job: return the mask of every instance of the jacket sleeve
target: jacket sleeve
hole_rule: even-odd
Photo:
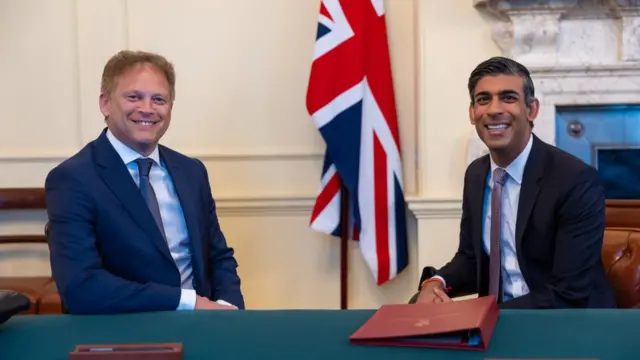
[[[555,247],[552,270],[552,277],[553,281],[541,289],[532,291],[526,295],[504,302],[501,307],[506,309],[513,308],[537,308],[541,309],[560,308],[583,308],[587,306],[591,293],[591,287],[593,280],[594,268],[602,266],[601,253],[605,223],[605,213],[606,207],[604,189],[599,180],[596,170],[590,167],[573,177],[576,179],[559,203],[557,214],[557,231],[555,237]]]
[[[217,217],[215,200],[213,198],[207,171],[205,166],[200,162],[203,170],[204,180],[203,192],[201,196],[204,200],[208,230],[207,248],[206,253],[208,263],[207,266],[210,276],[213,301],[221,300],[231,304],[241,309],[245,309],[244,299],[241,290],[241,281],[237,272],[238,264],[234,256],[234,249],[228,246],[226,239],[222,231]]]
[[[469,202],[468,192],[470,188],[467,183],[468,176],[465,176],[465,184],[463,192],[462,215],[460,225],[459,243],[458,248],[452,260],[442,267],[436,274],[440,276],[445,280],[447,288],[449,288],[449,296],[453,297],[471,294],[477,292],[477,261],[472,240],[472,229],[471,206]]]
[[[116,276],[103,268],[100,254],[97,247],[95,230],[96,214],[95,204],[83,185],[73,174],[83,170],[67,167],[57,167],[48,174],[45,185],[48,219],[48,239],[52,274],[65,307],[71,314],[103,314],[150,311],[175,310],[178,306],[181,293],[181,289],[154,283],[136,283]]]

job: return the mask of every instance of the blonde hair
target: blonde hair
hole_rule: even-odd
[[[163,73],[170,87],[170,96],[172,103],[175,98],[175,73],[173,64],[162,56],[154,53],[140,51],[122,50],[110,58],[103,70],[101,84],[101,92],[104,94],[111,94],[116,87],[118,77],[130,69],[138,65],[149,64],[154,66]]]

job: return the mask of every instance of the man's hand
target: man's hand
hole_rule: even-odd
[[[430,281],[425,284],[421,290],[416,303],[423,303],[421,304],[430,303],[447,302],[452,301],[444,291],[444,287],[441,281]]]
[[[198,310],[237,310],[238,308],[234,306],[225,305],[219,304],[208,299],[204,297],[198,296],[196,298],[196,302],[195,309]]]

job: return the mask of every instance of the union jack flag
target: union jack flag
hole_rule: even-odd
[[[358,240],[362,254],[379,286],[393,278],[407,266],[408,257],[405,210],[399,136],[387,38],[383,0],[322,0],[321,5],[313,60],[307,92],[306,107],[326,143],[326,150],[320,188],[311,217],[311,229],[338,237],[342,226],[348,226],[354,240]],[[349,196],[350,224],[341,224],[340,212],[341,188],[344,184]]]

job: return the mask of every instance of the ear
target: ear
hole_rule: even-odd
[[[99,106],[102,113],[105,118],[107,118],[110,114],[110,97],[108,94],[102,93],[99,96]]]
[[[476,121],[475,120],[473,105],[471,104],[468,111],[469,113],[469,119],[471,124],[474,125],[475,125]]]
[[[527,116],[528,121],[534,121],[538,114],[540,105],[538,98],[534,98],[527,107],[528,111]]]

